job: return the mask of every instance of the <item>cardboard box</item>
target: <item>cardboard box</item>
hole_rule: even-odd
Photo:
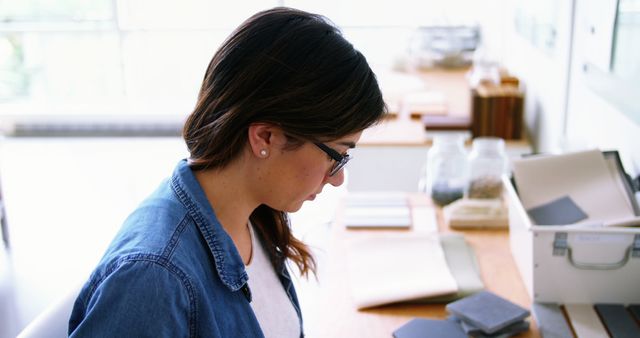
[[[503,179],[509,208],[509,222],[511,251],[529,294],[534,302],[551,302],[563,304],[572,303],[620,303],[627,304],[640,302],[640,227],[601,227],[533,225],[510,179],[506,175]]]

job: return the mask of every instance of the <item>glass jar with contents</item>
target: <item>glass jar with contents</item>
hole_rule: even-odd
[[[443,134],[434,137],[433,145],[427,155],[427,161],[421,178],[420,189],[430,196],[436,204],[443,206],[463,197],[467,182],[468,169],[467,160],[467,154],[464,148],[464,137],[459,134]]]
[[[469,155],[469,165],[470,169],[469,184],[467,194],[468,198],[491,199],[496,198],[500,198],[502,194],[502,184],[501,177],[506,172],[507,160],[504,150],[505,145],[503,139],[495,137],[479,137],[473,140],[472,149]]]

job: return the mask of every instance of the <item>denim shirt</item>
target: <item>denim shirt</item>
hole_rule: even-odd
[[[249,303],[251,295],[243,262],[234,244],[217,219],[203,191],[185,160],[181,160],[171,178],[164,183],[130,215],[76,299],[69,323],[69,336],[74,337],[264,337]],[[296,294],[285,264],[278,271],[279,278],[297,313],[302,332],[302,319]]]

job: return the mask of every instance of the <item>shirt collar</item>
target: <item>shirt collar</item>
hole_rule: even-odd
[[[203,190],[185,159],[179,162],[175,169],[171,179],[171,185],[173,190],[187,210],[189,215],[197,225],[208,246],[214,260],[216,269],[221,280],[231,291],[237,291],[246,283],[248,279],[242,259],[230,237],[219,222]]]

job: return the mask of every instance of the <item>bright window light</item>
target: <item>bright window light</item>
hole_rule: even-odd
[[[258,11],[277,6],[288,6],[322,14],[330,18],[366,57],[373,66],[391,66],[398,55],[404,52],[415,28],[422,25],[470,23],[481,6],[470,0],[430,1],[405,0],[372,2],[368,0],[247,0],[242,2],[201,0],[6,0],[0,3],[0,123],[27,118],[31,121],[58,119],[103,121],[105,117],[119,118],[137,116],[143,121],[169,116],[180,123],[193,106],[206,67],[212,55],[226,36],[246,18]]]

